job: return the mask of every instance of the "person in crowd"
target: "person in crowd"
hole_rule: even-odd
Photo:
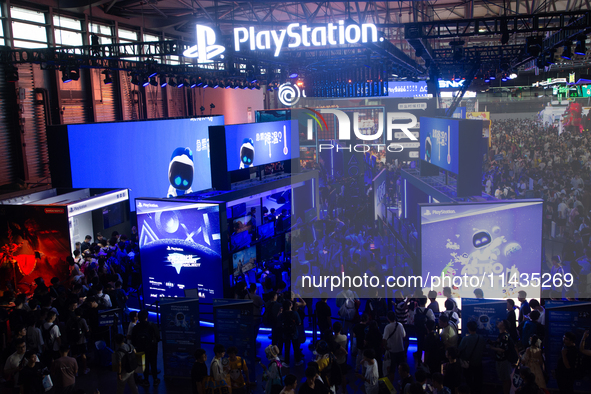
[[[563,345],[555,372],[556,379],[560,393],[563,394],[569,394],[574,393],[574,372],[578,351],[575,341],[576,341],[576,336],[571,332],[566,332],[563,337]]]
[[[416,338],[417,338],[417,353],[419,358],[422,358],[422,353],[424,350],[427,331],[426,323],[428,320],[435,321],[435,316],[432,310],[426,307],[426,297],[422,296],[417,299],[417,305],[412,314]]]
[[[365,386],[365,394],[377,394],[379,386],[378,383],[379,376],[378,369],[378,364],[375,359],[375,355],[372,349],[365,349],[363,355],[363,360],[362,364],[365,371],[364,375],[360,374],[357,374],[357,377],[363,381]]]
[[[29,350],[24,354],[24,365],[20,371],[19,376],[19,384],[22,394],[43,394],[45,391],[43,384],[44,379],[49,373],[48,369],[39,361],[37,354]]]
[[[300,351],[298,337],[299,331],[298,327],[303,324],[298,314],[292,310],[292,300],[285,300],[283,303],[282,312],[279,317],[279,329],[283,336],[282,341],[284,348],[283,356],[285,360],[283,367],[289,367],[290,359],[290,347],[293,347],[294,351],[294,356],[296,365],[302,365],[303,363],[302,358],[304,357],[298,352]]]
[[[452,394],[452,393],[449,387],[444,386],[444,376],[440,373],[433,373],[432,376],[432,380],[433,390],[434,388],[433,394]]]
[[[348,340],[346,335],[342,334],[342,324],[338,321],[333,324],[334,340],[340,347],[343,351],[339,353],[339,356],[337,356],[337,363],[342,372],[343,376],[347,374],[347,358]]]
[[[509,360],[510,348],[512,344],[509,333],[507,331],[508,324],[506,320],[498,322],[497,327],[499,331],[499,334],[495,342],[489,343],[491,348],[495,353],[496,369],[498,378],[501,383],[504,394],[510,394],[511,381],[510,379],[513,368],[513,363]]]
[[[545,310],[538,300],[534,299],[531,299],[529,303],[530,308],[531,307],[532,311],[535,310],[539,312],[538,323],[543,326],[545,326],[546,322],[545,321]]]
[[[441,334],[441,339],[446,350],[453,347],[457,347],[458,343],[458,327],[454,322],[449,319],[448,315],[442,313],[439,318],[439,325],[442,329]]]
[[[243,358],[237,356],[237,348],[234,346],[227,348],[230,381],[231,381],[232,394],[246,394],[248,389],[251,385],[248,368]]]
[[[68,320],[67,325],[68,340],[73,357],[80,360],[81,369],[86,376],[90,370],[87,366],[87,359],[86,355],[87,351],[87,337],[89,330],[86,320],[82,316],[83,311],[78,307],[75,311],[75,316]]]
[[[360,367],[363,356],[363,351],[365,348],[365,334],[369,318],[368,314],[363,313],[360,318],[360,322],[355,325],[352,330],[352,341],[354,342],[353,351],[358,353],[355,356],[355,369],[358,369]]]
[[[522,329],[521,340],[521,344],[523,348],[529,347],[530,343],[531,337],[538,334],[541,331],[543,331],[543,327],[538,322],[540,315],[539,311],[534,310],[529,313],[528,319],[526,319]]]
[[[435,322],[429,320],[426,322],[427,332],[425,341],[424,354],[424,361],[428,368],[430,372],[441,371],[441,361],[443,354],[444,350],[444,346],[442,341],[440,335],[436,329]]]
[[[281,391],[283,386],[281,381],[282,377],[281,372],[282,365],[280,360],[278,356],[279,354],[279,348],[274,345],[269,345],[265,350],[265,354],[267,358],[268,365],[260,364],[267,373],[267,378],[265,388],[265,394],[277,394]],[[318,373],[318,369],[314,370],[316,376]],[[308,375],[306,372],[306,376],[308,379]],[[315,387],[312,385],[312,389]]]
[[[123,394],[126,386],[128,386],[132,394],[138,394],[138,390],[135,382],[134,371],[127,371],[125,368],[124,357],[135,357],[136,351],[133,345],[125,343],[125,337],[122,333],[115,336],[115,350],[112,356],[113,369],[117,372],[117,394]]]
[[[207,355],[205,349],[197,349],[194,354],[195,360],[191,372],[191,385],[193,394],[205,394],[205,388],[203,384],[203,380],[208,376],[207,363]]]
[[[483,371],[482,359],[486,348],[486,338],[477,333],[478,324],[474,321],[467,322],[468,335],[464,336],[461,341],[458,350],[459,358],[468,363],[467,368],[464,368],[464,375],[467,383],[471,390],[475,392],[482,381]]]
[[[127,340],[130,341],[132,340],[132,334],[133,328],[137,325],[138,321],[138,313],[137,311],[133,311],[129,313],[129,323],[127,331]]]
[[[448,320],[452,322],[457,326],[459,322],[459,317],[458,313],[453,308],[457,309],[456,306],[455,302],[450,298],[449,298],[445,300],[444,305],[446,309],[441,313],[448,317]]]
[[[399,387],[399,391],[400,393],[404,393],[406,389],[406,387],[411,385],[414,381],[413,377],[410,373],[410,366],[406,363],[402,363],[398,366],[398,370],[400,378]]]
[[[24,339],[20,339],[16,344],[16,349],[14,353],[9,356],[4,365],[4,378],[7,382],[7,387],[11,387],[17,389],[19,384],[19,374],[27,360],[24,358],[27,351],[26,347],[26,343]]]
[[[383,335],[383,346],[389,353],[391,365],[389,370],[392,372],[396,371],[399,365],[405,361],[406,357],[404,342],[404,338],[406,337],[406,333],[402,324],[396,321],[396,313],[388,310],[387,317],[389,324],[385,327]]]
[[[544,359],[542,351],[542,342],[537,335],[534,335],[529,338],[529,342],[530,346],[526,349],[525,353],[521,356],[521,360],[524,366],[528,367],[531,372],[534,375],[536,384],[539,388],[544,389],[546,388],[546,383],[543,370],[544,366]]]
[[[295,394],[295,391],[297,387],[297,378],[294,374],[289,374],[285,376],[284,381],[284,386],[280,394]]]
[[[149,387],[149,376],[152,375],[154,387],[160,384],[160,380],[158,377],[157,363],[158,351],[158,343],[160,340],[160,335],[157,327],[155,324],[148,322],[148,318],[149,314],[147,310],[143,310],[138,313],[138,322],[132,331],[132,343],[138,352],[145,352],[145,362],[144,379],[140,384],[145,387]]]
[[[61,345],[61,333],[59,327],[56,322],[57,315],[54,310],[49,310],[47,313],[46,318],[41,330],[46,348],[45,352],[45,360],[47,361],[55,359],[59,356],[59,348]]]
[[[383,361],[383,346],[382,348],[383,340],[383,336],[376,321],[370,321],[367,326],[367,329],[365,333],[365,341],[364,346],[365,350],[369,349],[373,350],[375,359],[378,361],[378,373],[381,375],[383,371],[382,365]]]
[[[462,380],[462,368],[458,359],[458,350],[454,347],[446,349],[446,353],[447,363],[443,364],[442,368],[444,379],[444,386],[448,387],[452,392],[456,392],[457,386],[458,388]]]
[[[440,311],[439,304],[436,299],[437,297],[437,292],[433,290],[432,290],[428,292],[428,297],[430,301],[428,308],[433,312],[435,319],[436,321],[440,315]]]
[[[249,299],[253,301],[253,312],[255,331],[255,338],[257,338],[260,329],[263,307],[264,309],[265,304],[263,300],[257,293],[257,287],[256,283],[251,283],[249,287],[248,293],[246,294],[245,299]]]
[[[300,387],[298,393],[301,394],[326,394],[331,393],[321,380],[318,373],[318,369],[313,366],[306,367],[305,374],[306,380]]]
[[[515,310],[515,303],[513,299],[507,299],[507,314],[506,319],[509,324],[508,331],[513,341],[517,342],[519,337],[517,330],[517,320]]]
[[[529,315],[531,311],[531,309],[527,300],[527,293],[522,290],[518,292],[518,300],[520,303],[518,319],[518,331],[521,335],[525,322],[525,317]]]
[[[60,345],[60,357],[51,364],[51,376],[56,394],[73,394],[75,386],[76,377],[78,373],[78,364],[75,358],[68,356],[70,349],[69,345]]]

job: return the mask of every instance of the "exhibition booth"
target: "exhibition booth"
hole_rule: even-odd
[[[52,277],[58,277],[64,284],[69,276],[69,267],[66,262],[66,258],[72,255],[76,242],[82,242],[87,234],[94,238],[97,233],[103,233],[107,239],[113,231],[127,235],[131,231],[128,189],[87,189],[52,189],[27,195],[23,195],[0,201],[0,237],[3,241],[2,252],[2,277],[8,282],[22,291],[30,293],[34,290],[34,280],[41,276],[48,285]]]

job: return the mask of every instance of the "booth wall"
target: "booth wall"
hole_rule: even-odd
[[[131,227],[129,205],[129,201],[127,200],[114,205],[119,205],[119,208],[122,213],[122,219],[123,221],[119,224],[105,228],[105,224],[102,209],[99,209],[92,211],[92,221],[94,233],[93,238],[93,242],[95,239],[96,233],[100,231],[105,238],[110,239],[112,232],[116,231],[120,234],[124,234],[128,235],[131,234]]]
[[[86,235],[90,235],[93,237],[93,241],[95,241],[96,234],[93,229],[93,216],[92,212],[86,212],[70,218],[70,236],[73,249],[76,242],[83,242]]]
[[[537,112],[533,112],[529,113],[491,113],[490,118],[491,116],[491,120],[502,120],[513,119],[517,120],[530,119],[536,119],[537,117]]]
[[[264,95],[263,90],[219,89],[199,89],[200,93],[197,104],[206,108],[204,115],[209,114],[210,106],[211,102],[216,106],[211,113],[224,115],[225,125],[233,124],[250,123],[255,122],[255,111],[264,109]]]

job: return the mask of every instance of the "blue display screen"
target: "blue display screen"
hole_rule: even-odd
[[[200,204],[185,202],[146,200],[137,199],[136,203],[144,294],[146,305],[154,307],[157,299],[161,297],[184,297],[184,290],[197,288],[201,302],[212,303],[212,299],[223,297],[221,245],[220,235],[219,206],[210,204]]]
[[[135,209],[134,200],[139,197],[159,197],[176,196],[211,188],[211,178],[208,136],[208,126],[223,125],[224,121],[223,116],[199,118],[77,125],[68,125],[68,134],[73,188],[112,188],[125,187],[130,189],[131,210]],[[87,148],[100,147],[100,153],[88,153]]]
[[[522,274],[540,274],[542,250],[541,239],[543,201],[506,202],[502,203],[478,203],[449,205],[445,204],[421,205],[421,239],[422,277],[440,277],[478,276],[478,280],[460,287],[459,296],[466,297],[473,297],[473,290],[478,287],[482,288],[485,298],[517,297],[518,288],[528,286],[512,286],[507,282],[515,274],[517,279]],[[541,290],[539,286],[532,290],[532,296]],[[448,284],[444,286],[453,287]]]
[[[252,269],[256,267],[256,246],[254,246],[238,252],[233,255],[233,270],[234,276],[239,276]]]
[[[229,171],[258,166],[280,161],[288,160],[292,158],[299,157],[299,147],[297,141],[292,141],[292,126],[297,133],[297,124],[293,124],[294,121],[279,121],[275,122],[257,123],[225,126],[226,140],[227,166]]]
[[[428,162],[450,172],[457,174],[458,170],[459,147],[458,143],[459,133],[459,121],[451,119],[432,118],[420,117],[420,159]]]

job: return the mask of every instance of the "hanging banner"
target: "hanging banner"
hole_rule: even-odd
[[[160,299],[161,329],[164,369],[164,376],[175,378],[189,378],[191,375],[191,370],[192,366],[195,361],[194,356],[195,351],[200,347],[199,299],[172,298],[164,297]]]
[[[255,370],[256,343],[253,311],[254,307],[252,300],[226,299],[213,299],[214,319],[214,326],[215,342],[228,346],[231,344],[237,348],[237,356],[241,357],[245,362],[248,369],[251,383],[256,381]]]

